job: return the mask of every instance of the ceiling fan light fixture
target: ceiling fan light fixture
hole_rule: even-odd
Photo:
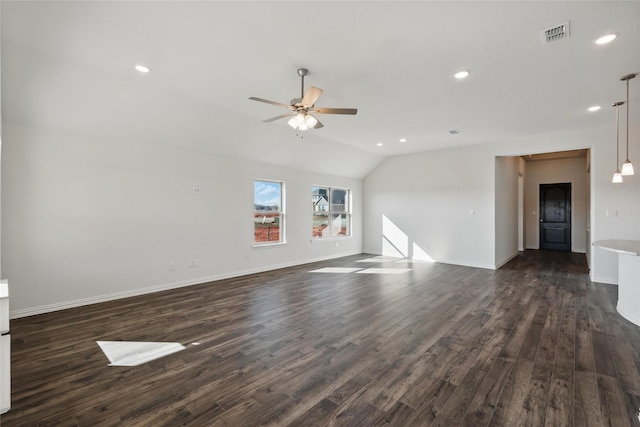
[[[309,126],[304,122],[298,125],[298,130],[301,131],[305,131],[309,129]]]
[[[308,113],[305,117],[305,124],[310,128],[314,128],[318,122],[318,120],[313,116],[309,114]]]
[[[290,125],[293,129],[297,129],[298,125],[298,122],[296,116],[292,116],[288,121],[289,127]]]

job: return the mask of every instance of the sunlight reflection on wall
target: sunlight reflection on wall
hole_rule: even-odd
[[[436,262],[428,253],[415,242],[410,242],[409,236],[404,232],[385,215],[382,215],[382,256],[388,256],[401,257],[411,259],[433,262]]]

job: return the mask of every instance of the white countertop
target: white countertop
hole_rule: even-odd
[[[598,240],[593,242],[593,246],[599,247],[603,249],[615,252],[620,253],[637,256],[640,256],[640,240],[630,240],[613,239],[609,240]]]

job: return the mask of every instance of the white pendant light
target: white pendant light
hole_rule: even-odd
[[[622,165],[621,174],[625,176],[629,176],[634,175],[634,171],[632,163],[627,159]]]
[[[617,169],[613,176],[612,181],[612,183],[623,183],[623,178],[621,172],[618,170]]]
[[[623,183],[623,178],[618,166],[619,152],[619,107],[625,103],[620,101],[613,104],[612,106],[616,107],[616,170],[614,174],[613,173],[612,183]]]
[[[626,159],[622,167],[621,175],[625,176],[629,176],[634,175],[634,171],[633,166],[629,158],[629,80],[630,80],[636,77],[636,74],[629,74],[621,78],[622,81],[626,81]]]

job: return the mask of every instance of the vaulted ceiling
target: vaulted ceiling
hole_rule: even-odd
[[[319,162],[335,161],[325,172],[361,176],[385,156],[473,144],[513,141],[541,134],[613,125],[614,115],[611,103],[625,98],[625,88],[619,77],[640,70],[640,1],[425,2],[420,1],[182,2],[151,1],[131,2],[2,2],[2,112],[4,121],[45,127],[101,139],[160,145],[276,163],[296,164],[296,159],[313,157]],[[300,81],[295,69],[303,67],[311,70],[304,83],[325,89],[316,106],[359,108],[357,116],[321,116],[324,128],[297,134],[283,120],[263,124],[262,120],[282,113],[278,107],[247,100],[251,95],[285,103],[300,94]],[[543,45],[541,30],[568,23],[568,37]],[[609,45],[594,45],[593,40],[610,32],[619,36]],[[633,81],[632,102],[640,101],[640,82]],[[457,80],[452,74],[462,69],[471,70],[468,78]],[[135,64],[144,64],[152,70],[145,75],[133,70]],[[603,105],[599,112],[586,111],[592,105]],[[359,159],[341,164],[339,159]]]

